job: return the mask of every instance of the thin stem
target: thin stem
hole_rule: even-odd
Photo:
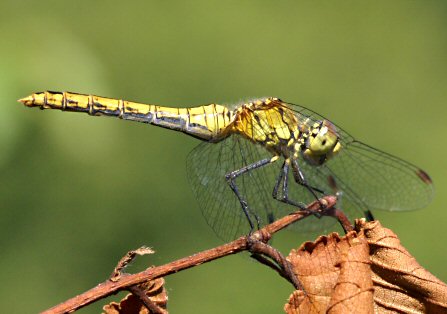
[[[248,236],[241,237],[231,242],[222,245],[160,266],[147,268],[146,270],[135,274],[121,274],[119,278],[110,279],[85,292],[43,312],[44,314],[70,313],[100,299],[111,295],[123,290],[130,290],[132,286],[140,284],[144,282],[169,275],[229,255],[238,253],[249,249],[251,243],[256,240],[264,242],[268,241],[270,235],[275,233],[293,223],[315,213],[321,213],[335,206],[336,202],[336,197],[332,196],[326,196],[323,198],[313,202],[307,206],[306,210],[300,210],[279,219]],[[321,208],[321,204],[324,204],[325,208]]]

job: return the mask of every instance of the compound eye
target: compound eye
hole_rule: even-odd
[[[333,149],[336,144],[338,139],[337,135],[329,130],[326,126],[322,126],[315,137],[311,139],[309,144],[310,144],[308,148],[314,153],[318,155],[322,155],[327,153]]]
[[[341,148],[341,144],[338,140],[338,135],[335,127],[330,121],[324,120],[319,123],[315,123],[313,127],[310,131],[311,136],[307,137],[306,148],[302,153],[306,161],[313,165],[321,165],[327,160],[338,154]]]

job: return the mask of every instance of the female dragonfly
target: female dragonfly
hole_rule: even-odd
[[[285,102],[277,98],[265,98],[231,106],[213,104],[189,108],[172,108],[76,93],[47,91],[38,92],[19,100],[26,106],[87,113],[93,115],[115,116],[122,119],[147,123],[185,133],[203,141],[189,155],[187,161],[188,177],[206,220],[219,237],[226,240],[244,234],[292,211],[291,207],[303,208],[305,204],[325,195],[334,193],[334,185],[342,194],[343,210],[349,218],[359,218],[371,209],[394,211],[412,210],[426,206],[432,198],[434,190],[432,182],[427,173],[412,164],[373,148],[356,140],[346,132],[325,118],[307,108]],[[336,220],[329,217],[310,217],[293,226],[304,232],[328,229]]]

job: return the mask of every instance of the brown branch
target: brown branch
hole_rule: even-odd
[[[249,249],[255,240],[266,242],[270,237],[270,235],[282,229],[295,222],[315,213],[323,214],[334,207],[336,203],[336,196],[327,196],[317,201],[315,201],[307,206],[307,210],[300,210],[275,221],[250,235],[241,237],[231,242],[172,262],[161,266],[151,267],[141,272],[134,274],[121,274],[118,279],[108,280],[85,292],[43,312],[44,314],[70,313],[89,304],[94,302],[99,299],[109,296],[123,290],[131,290],[131,287],[142,283],[151,280],[161,277],[211,261],[231,254],[235,254]],[[325,208],[320,208],[322,204]]]
[[[339,209],[334,207],[331,207],[324,210],[323,215],[333,217],[338,220],[343,229],[345,233],[347,233],[353,230],[355,230],[354,229],[351,223],[347,217],[343,212],[343,211]]]
[[[281,276],[287,280],[293,285],[295,289],[301,289],[302,286],[293,271],[292,265],[290,263],[278,250],[269,245],[265,243],[260,241],[256,241],[250,246],[249,251],[253,253],[252,258],[256,259],[259,262],[273,269],[278,272],[280,276]],[[275,263],[265,258],[265,256],[269,257],[269,258],[275,262]]]

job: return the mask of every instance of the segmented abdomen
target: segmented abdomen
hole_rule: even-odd
[[[190,108],[173,108],[133,102],[91,95],[71,93],[69,92],[56,92],[47,91],[35,93],[21,100],[26,106],[33,107],[38,107],[42,109],[57,109],[65,111],[84,112],[90,115],[99,115],[114,116],[123,119],[147,123],[183,132],[203,140],[217,141],[227,136],[231,125],[234,119],[235,113],[224,106],[213,104]]]

